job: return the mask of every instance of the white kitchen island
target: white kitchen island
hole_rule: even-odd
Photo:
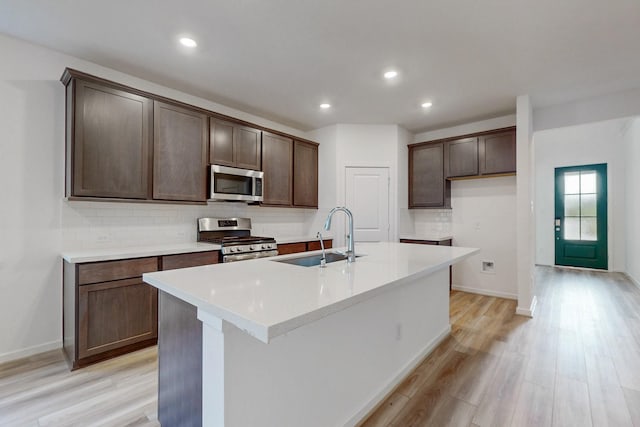
[[[202,325],[202,426],[332,426],[355,425],[450,332],[448,266],[476,253],[478,249],[393,243],[358,244],[356,253],[364,255],[351,264],[343,261],[327,264],[327,268],[298,266],[275,261],[306,255],[310,253],[144,274],[143,279],[174,300],[192,307]],[[160,370],[172,368],[176,364],[162,364],[163,340],[160,339]],[[160,315],[161,330],[163,323],[163,309],[161,304]],[[161,399],[160,407],[171,400]]]

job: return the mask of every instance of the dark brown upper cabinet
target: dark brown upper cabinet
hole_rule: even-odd
[[[482,136],[479,138],[479,171],[480,175],[513,173],[516,171],[516,139],[515,130],[511,130],[504,132]]]
[[[446,208],[450,207],[450,182],[445,180],[444,175],[444,150],[445,144],[442,142],[424,143],[409,146],[409,208]]]
[[[206,201],[207,172],[208,116],[202,112],[163,102],[155,101],[154,106],[153,184],[153,198],[157,200],[186,201]]]
[[[247,122],[67,68],[61,78],[66,90],[66,196],[74,200],[112,200],[161,203],[206,204],[208,164],[216,164],[246,169],[265,171],[264,192],[266,205],[317,207],[317,157],[318,145],[310,141],[296,141],[299,166],[294,158],[294,138]],[[263,132],[266,136],[267,147],[263,147]]]
[[[227,121],[220,120],[212,117],[210,120],[210,143],[209,164],[215,164],[246,169],[261,170],[261,139],[262,131],[254,128]]]
[[[147,199],[150,194],[152,115],[152,99],[134,94],[97,82],[80,80],[65,72],[64,80],[67,87],[66,108],[67,196],[138,199]]]
[[[293,152],[294,148],[293,139],[263,131],[262,140],[262,169],[264,173],[263,190],[263,205],[288,206],[292,206],[293,198]]]
[[[447,178],[458,177],[462,177],[478,175],[478,137],[470,137],[445,142],[444,153],[445,174]]]
[[[293,157],[294,161],[293,174],[293,205],[299,207],[318,207],[318,144],[296,140],[294,143],[294,153]]]

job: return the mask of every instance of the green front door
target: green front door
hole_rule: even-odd
[[[607,236],[607,164],[602,164],[555,168],[555,265],[603,269],[608,269]]]

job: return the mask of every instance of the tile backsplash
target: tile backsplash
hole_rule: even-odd
[[[410,209],[410,214],[413,218],[414,230],[412,231],[416,234],[450,234],[452,230],[452,211],[449,209]]]
[[[64,200],[61,209],[63,250],[140,246],[167,243],[175,243],[192,242],[196,240],[196,220],[200,217],[248,217],[252,219],[252,234],[284,237],[289,236],[304,236],[316,234],[311,228],[316,221],[318,211],[313,209],[301,209],[258,207],[239,203],[211,203],[205,206],[195,205],[186,205],[100,202],[68,201]]]

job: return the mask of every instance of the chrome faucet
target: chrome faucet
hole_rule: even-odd
[[[354,235],[353,237],[353,216],[350,210],[345,207],[334,207],[329,213],[326,221],[324,227],[324,229],[328,231],[331,226],[331,220],[334,213],[338,211],[343,211],[347,215],[348,219],[348,225],[349,229],[347,237],[347,251],[346,253],[348,262],[350,263],[355,262]]]
[[[322,257],[320,261],[320,266],[321,268],[325,268],[326,266],[326,258],[325,249],[323,241],[322,234],[319,232],[317,232],[316,238],[318,238],[321,246],[322,253]]]

